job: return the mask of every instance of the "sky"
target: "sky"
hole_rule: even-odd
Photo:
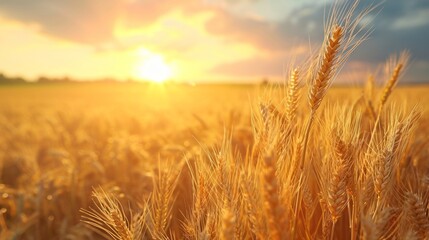
[[[0,5],[0,72],[8,76],[21,76],[31,80],[41,77],[64,77],[89,80],[104,78],[129,79],[146,79],[157,81],[168,79],[197,82],[201,81],[259,81],[264,78],[282,78],[285,74],[285,68],[291,61],[307,55],[310,50],[322,42],[325,10],[331,7],[333,1],[287,0],[36,0],[1,0]],[[368,40],[358,47],[343,69],[343,81],[357,82],[365,79],[368,73],[384,62],[391,55],[407,48],[411,54],[411,63],[403,82],[429,82],[429,0],[385,0],[379,9],[370,14],[365,20],[370,21],[373,31]],[[379,1],[361,0],[362,7],[371,3]]]

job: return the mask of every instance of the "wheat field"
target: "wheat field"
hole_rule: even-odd
[[[428,117],[423,104],[429,100],[427,87],[399,87],[393,92],[381,113],[380,127],[376,130],[373,142],[369,141],[375,123],[362,97],[368,94],[360,88],[332,88],[326,97],[309,138],[305,164],[298,165],[304,121],[309,112],[305,97],[298,99],[292,127],[286,127],[287,101],[272,96],[285,94],[285,89],[256,86],[165,86],[82,84],[68,86],[54,85],[2,87],[1,128],[1,239],[99,239],[103,237],[117,239],[219,239],[261,239],[283,237],[312,239],[328,235],[334,229],[334,239],[348,239],[353,235],[364,239],[412,236],[427,238],[428,144]],[[271,101],[257,97],[267,92]],[[85,222],[96,224],[99,228],[91,228]],[[375,97],[383,88],[376,88]]]
[[[359,23],[373,7],[356,14],[356,5],[334,10],[325,29],[325,40],[320,49],[304,62],[287,68],[285,83],[257,85],[201,85],[117,83],[24,84],[0,87],[0,239],[116,239],[120,240],[143,239],[429,239],[429,116],[427,110],[429,86],[397,86],[405,76],[410,57],[407,51],[392,55],[380,72],[371,74],[359,86],[341,87],[331,86],[350,55],[368,35]]]

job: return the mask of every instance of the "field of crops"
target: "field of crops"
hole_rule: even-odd
[[[166,81],[169,75],[160,56],[155,63],[143,68],[153,83],[72,83],[10,83],[0,86],[0,239],[27,239],[34,240],[57,239],[105,239],[126,240],[149,239],[265,239],[429,239],[429,87],[425,85],[406,86],[398,84],[406,75],[411,57],[407,50],[392,55],[379,70],[366,75],[361,71],[360,87],[339,87],[334,84],[347,82],[340,73],[354,50],[368,38],[373,29],[367,26],[372,12],[377,12],[378,4],[361,9],[356,1],[334,4],[323,27],[324,38],[319,51],[310,50],[308,55],[285,67],[285,82],[247,85],[183,85]]]
[[[198,86],[126,84],[85,84],[44,84],[1,86],[0,114],[0,213],[1,239],[98,239],[106,235],[118,239],[154,238],[231,239],[267,238],[277,234],[311,239],[331,231],[331,226],[338,240],[351,235],[383,237],[410,234],[427,237],[428,155],[429,126],[427,113],[420,114],[415,110],[424,111],[429,101],[428,86],[400,87],[393,92],[384,108],[373,140],[369,141],[375,120],[369,113],[366,105],[368,93],[359,88],[332,88],[315,118],[304,160],[300,163],[304,125],[310,115],[304,88],[293,118],[286,117],[288,106],[283,87],[226,85]]]

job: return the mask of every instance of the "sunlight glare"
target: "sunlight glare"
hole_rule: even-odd
[[[144,80],[152,81],[153,82],[160,83],[164,82],[169,79],[173,76],[173,69],[169,64],[165,62],[164,58],[160,55],[149,51],[145,49],[139,49],[138,54],[140,59],[136,67],[136,76]]]

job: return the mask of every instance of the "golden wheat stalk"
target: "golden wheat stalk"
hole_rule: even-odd
[[[387,150],[380,156],[377,165],[378,163],[378,168],[377,168],[375,173],[376,175],[374,184],[374,188],[376,195],[377,193],[378,200],[382,200],[385,197],[387,197],[386,193],[387,194],[391,188],[393,182],[393,176],[392,176],[394,169],[395,165],[395,159],[393,153],[389,150]]]
[[[236,226],[236,217],[234,213],[233,213],[228,205],[228,203],[224,203],[224,207],[222,210],[222,220],[220,234],[220,238],[221,240],[225,240],[234,239],[234,238],[236,231],[235,224]]]
[[[285,227],[285,223],[284,208],[280,202],[279,195],[280,190],[279,185],[276,174],[276,160],[271,152],[268,152],[264,158],[264,168],[263,175],[264,189],[263,187],[264,203],[265,217],[266,217],[269,234],[270,239],[276,240],[281,239],[282,234],[284,229],[280,227]]]
[[[380,98],[379,102],[379,106],[378,108],[380,112],[381,110],[386,103],[393,90],[393,89],[397,84],[402,73],[406,67],[408,63],[409,59],[410,56],[408,51],[404,51],[400,53],[399,57],[393,56],[389,59],[387,64],[386,65],[386,69],[388,70],[393,67],[394,67],[392,74],[388,81],[386,83]]]
[[[399,226],[399,222],[402,215],[402,212],[398,209],[396,209],[391,207],[387,207],[383,209],[382,208],[381,213],[378,214],[378,218],[376,221],[376,227],[377,233],[375,238],[378,239],[392,239],[395,235],[398,230]]]
[[[338,54],[342,38],[344,33],[342,27],[336,24],[333,28],[331,35],[324,51],[322,62],[315,79],[312,83],[309,93],[310,116],[307,122],[304,135],[303,151],[302,155],[301,164],[304,164],[308,141],[309,136],[312,124],[317,110],[328,88],[330,79],[333,75],[333,71],[338,59]]]
[[[317,73],[317,77],[313,82],[310,91],[309,97],[309,101],[310,107],[312,112],[315,112],[318,108],[324,96],[329,85],[329,81],[331,80],[336,62],[338,57],[339,50],[342,38],[344,34],[342,27],[338,25],[334,26],[323,56],[323,60],[319,69]]]
[[[112,195],[105,192],[101,189],[97,190],[94,190],[93,194],[95,198],[94,201],[96,208],[89,210],[81,209],[82,214],[83,212],[82,221],[89,226],[103,231],[111,237],[116,240],[133,240],[133,234],[129,227],[128,220],[125,218],[123,209],[119,201]]]
[[[368,14],[374,10],[377,6],[371,6],[356,14],[355,12],[359,4],[359,0],[350,3],[344,3],[343,8],[337,9],[338,6],[334,4],[327,26],[328,30],[325,29],[325,33],[329,34],[323,45],[321,51],[316,59],[317,63],[311,63],[309,73],[312,78],[309,94],[310,115],[307,121],[304,133],[304,138],[302,161],[304,161],[306,155],[309,136],[311,128],[316,112],[320,105],[333,79],[351,54],[361,43],[367,39],[371,29],[364,30],[366,25],[361,22]],[[316,75],[313,79],[313,71],[317,71]]]
[[[299,75],[299,71],[296,67],[292,72],[289,80],[288,87],[286,103],[287,103],[286,108],[286,114],[287,120],[291,123],[295,120],[296,112],[298,107],[299,95],[299,81],[300,83]]]
[[[114,210],[111,214],[115,228],[117,231],[121,239],[122,240],[132,240],[132,236],[130,231],[127,226],[125,221],[123,219],[119,212],[115,211]]]
[[[338,219],[347,205],[347,187],[349,182],[352,175],[350,171],[352,169],[351,164],[350,158],[347,152],[346,145],[340,139],[336,139],[334,149],[335,158],[332,176],[328,185],[327,201],[327,205],[329,210],[331,214],[334,225]]]
[[[375,120],[376,118],[376,111],[374,108],[373,100],[374,92],[374,75],[370,74],[367,79],[365,92],[367,93],[367,100],[366,98],[367,110],[369,111],[371,118]]]
[[[428,198],[424,199],[422,197],[417,194],[413,193],[408,193],[406,197],[409,212],[409,216],[412,222],[413,227],[416,232],[419,239],[425,239],[429,238],[429,225],[428,206],[427,199]]]
[[[255,192],[250,189],[249,182],[251,183],[245,175],[244,173],[241,173],[240,182],[240,186],[242,190],[242,198],[243,202],[242,203],[243,211],[248,222],[249,227],[252,232],[256,235],[259,231],[259,226],[257,216],[257,210],[255,204],[256,200],[252,198],[252,192]]]
[[[387,72],[394,66],[393,72],[389,80],[387,81],[380,99],[377,116],[374,125],[368,145],[372,146],[377,130],[382,127],[380,122],[382,110],[384,106],[394,87],[397,83],[399,79],[400,74],[408,63],[410,55],[409,55],[408,51],[402,51],[399,57],[395,56],[390,57],[386,65]]]

